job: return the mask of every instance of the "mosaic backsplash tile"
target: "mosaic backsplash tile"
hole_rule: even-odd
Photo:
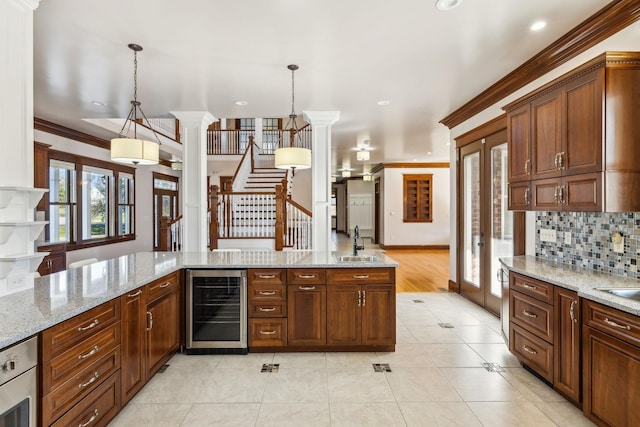
[[[536,216],[536,256],[553,261],[633,278],[640,278],[638,271],[638,260],[640,256],[640,212],[618,213],[597,213],[575,212],[566,213],[554,212],[539,212]],[[624,236],[624,253],[614,252],[611,236],[614,231],[619,231]],[[556,243],[542,242],[540,236],[540,229],[551,229],[556,230]],[[571,232],[571,242],[565,240],[565,235],[567,231]]]

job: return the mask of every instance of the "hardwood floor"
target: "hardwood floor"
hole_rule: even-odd
[[[397,292],[447,292],[449,279],[449,250],[442,250],[431,249],[427,250],[384,250],[386,254],[397,262],[399,266],[396,271],[396,286]],[[344,234],[332,232],[332,237],[334,244],[333,250],[347,252],[351,251],[353,241]],[[378,245],[370,243],[368,240],[365,244],[365,250],[379,249]]]

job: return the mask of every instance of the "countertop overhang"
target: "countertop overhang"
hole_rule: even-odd
[[[0,297],[0,350],[70,318],[178,270],[190,268],[230,269],[265,268],[369,268],[398,267],[397,263],[380,251],[363,251],[360,255],[374,255],[378,260],[374,262],[339,262],[336,256],[349,254],[332,252],[247,250],[238,252],[213,252],[191,253],[169,252],[141,252],[101,261],[79,268],[72,269],[33,279],[33,288]]]
[[[640,317],[640,302],[628,299],[599,290],[596,288],[617,288],[640,287],[639,279],[613,275],[585,268],[549,261],[531,256],[501,257],[501,262],[508,270],[547,282],[560,287],[576,291],[580,297],[606,305]]]

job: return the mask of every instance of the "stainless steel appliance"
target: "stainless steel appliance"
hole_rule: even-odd
[[[37,387],[37,336],[1,351],[0,354],[0,426],[9,427],[36,427]]]
[[[510,294],[509,289],[509,272],[504,267],[500,267],[497,271],[497,278],[501,285],[502,292],[501,297],[501,309],[500,313],[501,323],[501,328],[502,334],[506,344],[508,345],[509,341],[509,312],[510,314],[509,306],[510,302],[509,301]]]
[[[187,354],[219,353],[234,354],[247,354],[247,274],[246,270],[193,270],[189,269],[186,273],[187,343]]]

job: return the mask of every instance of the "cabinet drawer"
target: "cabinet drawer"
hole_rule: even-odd
[[[107,378],[120,368],[120,347],[116,347],[98,360],[64,383],[50,393],[44,396],[42,402],[42,409],[43,425],[48,425],[63,414],[82,398],[95,389]]]
[[[176,291],[179,281],[178,272],[176,272],[150,283],[146,285],[147,295],[147,302],[153,301],[166,294],[171,292]]]
[[[107,327],[115,322],[120,320],[120,307],[119,300],[115,299],[92,309],[75,317],[50,328],[42,332],[41,336],[42,348],[42,360],[46,361],[88,338]]]
[[[287,346],[287,318],[272,318],[270,319],[249,319],[249,347],[282,346]]]
[[[120,321],[58,356],[42,365],[42,384],[43,394],[47,394],[51,390],[56,388],[83,371],[104,355],[119,346],[121,330],[120,329]]]
[[[248,269],[248,285],[261,284],[286,284],[286,269]]]
[[[83,399],[56,422],[52,427],[83,426],[91,427],[102,426],[106,426],[117,414],[120,409],[120,380],[118,371]]]
[[[640,347],[640,318],[613,308],[588,300],[584,300],[584,310],[583,314],[584,324],[618,338],[626,342]]]
[[[282,317],[286,316],[286,310],[287,304],[283,301],[275,302],[271,303],[263,301],[257,302],[250,301],[248,305],[248,317]]]
[[[524,328],[549,342],[553,344],[553,307],[528,296],[514,291],[510,297],[510,308],[511,320],[517,323]]]
[[[510,338],[509,342],[511,352],[521,361],[537,372],[549,382],[553,382],[553,346],[543,340],[514,324],[510,324]]]
[[[249,287],[249,301],[262,302],[285,301],[286,299],[286,285],[282,284],[251,284]]]
[[[287,282],[289,285],[293,284],[297,285],[316,284],[320,285],[322,284],[326,284],[326,269],[289,269],[287,275]]]
[[[511,289],[522,293],[537,299],[548,304],[553,305],[553,285],[522,275],[515,273],[510,273],[510,285]]]
[[[331,269],[327,270],[327,275],[328,283],[335,284],[395,284],[395,268],[345,268],[343,269]]]

